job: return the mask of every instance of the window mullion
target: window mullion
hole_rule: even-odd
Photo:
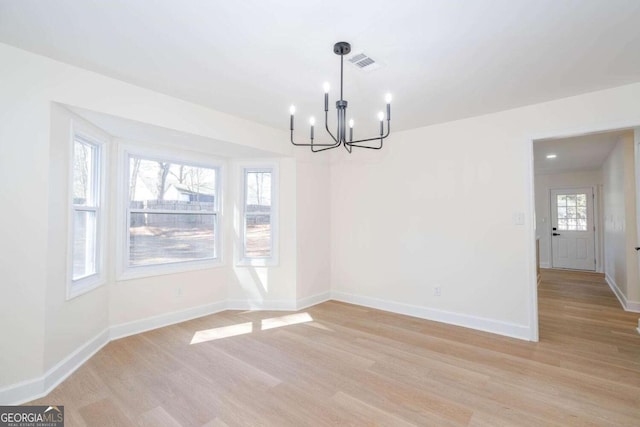
[[[217,211],[206,211],[184,210],[171,210],[149,209],[131,209],[130,207],[129,212],[134,213],[157,214],[169,214],[192,215],[214,215],[218,213]]]

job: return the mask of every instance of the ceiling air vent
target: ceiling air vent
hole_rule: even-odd
[[[373,59],[365,54],[361,52],[360,53],[356,53],[351,56],[348,61],[355,66],[355,67],[365,71],[372,71],[377,69],[381,67],[380,63],[377,62]]]

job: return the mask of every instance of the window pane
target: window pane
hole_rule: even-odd
[[[271,245],[272,237],[271,233],[272,175],[272,171],[247,171],[245,174],[245,217],[245,257],[271,257]]]
[[[74,211],[74,218],[73,243],[73,270],[72,279],[76,280],[96,273],[96,238],[97,234],[96,213],[92,211]]]
[[[560,219],[558,220],[558,224],[557,226],[558,230],[567,230],[567,220],[565,219]]]
[[[260,215],[247,215],[246,222],[247,220],[245,238],[245,257],[271,257],[271,231],[270,214],[262,214]]]
[[[574,195],[566,195],[566,201],[568,206],[575,206],[576,204],[576,196]]]
[[[74,140],[73,159],[73,204],[78,205],[95,206],[95,183],[96,172],[95,168],[97,163],[96,155],[97,147],[91,144],[77,140]]]
[[[566,204],[566,195],[557,195],[557,205],[560,206],[565,206]]]
[[[129,266],[137,266],[210,259],[215,258],[214,232],[215,214],[180,214],[148,213],[130,213],[130,247]]]
[[[271,206],[271,172],[247,172],[246,177],[246,202],[247,212],[260,212],[269,211]]]
[[[577,218],[584,219],[588,218],[587,217],[587,208],[585,207],[578,207],[577,210]]]
[[[566,218],[567,216],[567,209],[566,207],[562,207],[558,206],[558,218]]]
[[[586,206],[586,200],[587,195],[585,194],[579,194],[575,197],[577,197],[577,205],[580,206]]]
[[[199,167],[163,161],[148,160],[130,156],[130,169],[129,190],[130,208],[137,209],[178,210],[201,211],[215,211],[216,170],[212,168]]]
[[[582,219],[578,219],[577,222],[577,229],[580,231],[586,231],[587,229],[587,224],[586,220]]]

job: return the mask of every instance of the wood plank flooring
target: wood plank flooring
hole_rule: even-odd
[[[225,312],[111,342],[49,395],[32,404],[64,404],[68,426],[314,426],[337,425],[438,426],[640,426],[640,335],[635,331],[640,314],[624,312],[600,274],[543,270],[539,291],[540,343],[532,343],[337,302],[327,302],[295,314],[280,312]]]

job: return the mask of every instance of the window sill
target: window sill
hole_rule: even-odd
[[[277,267],[279,264],[277,259],[271,258],[244,258],[236,262],[236,267]]]
[[[92,275],[72,282],[68,284],[67,289],[67,293],[66,300],[68,301],[75,298],[85,294],[107,283],[104,277],[96,275]]]
[[[127,268],[119,274],[116,281],[120,282],[156,276],[176,274],[193,271],[217,268],[224,266],[224,263],[219,259],[211,260],[180,262],[166,264],[146,266],[132,267]]]

